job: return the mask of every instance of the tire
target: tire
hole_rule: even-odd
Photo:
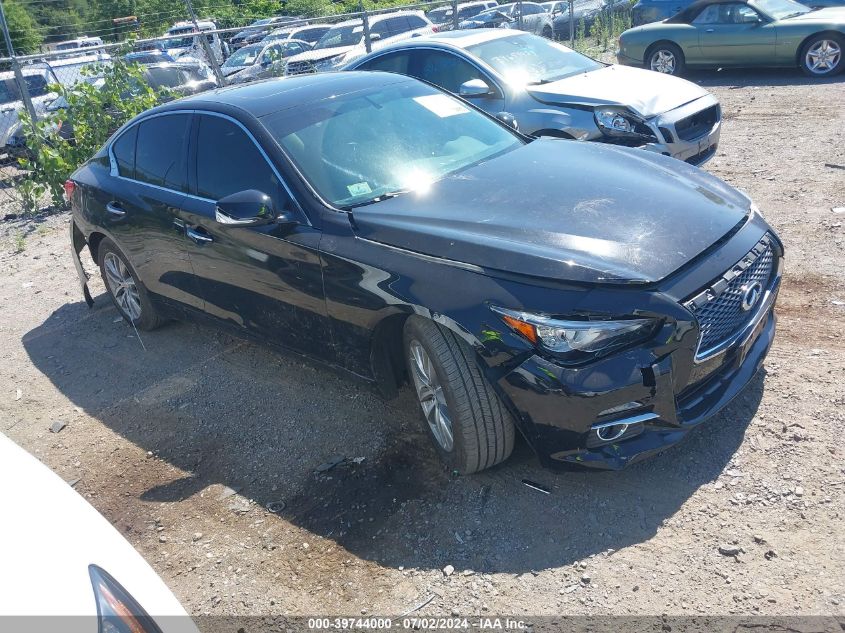
[[[545,26],[542,30],[542,36],[545,38],[549,39],[553,39],[554,34],[552,28],[548,26]]]
[[[121,316],[129,323],[133,325],[139,330],[150,331],[162,325],[163,321],[157,313],[135,270],[112,240],[104,238],[98,246],[97,250],[99,267],[104,284],[111,299]],[[123,284],[119,283],[120,276],[124,279]]]
[[[450,330],[422,317],[412,315],[404,326],[404,348],[411,385],[421,406],[422,422],[440,457],[450,468],[463,474],[469,474],[481,471],[505,460],[513,450],[515,434],[512,418],[477,364],[474,351]],[[451,445],[445,440],[442,423],[444,416],[451,432]],[[433,380],[423,378],[424,373],[433,374]],[[427,408],[425,402],[431,403],[431,408]]]
[[[682,51],[678,46],[670,42],[660,42],[650,47],[646,53],[644,61],[644,68],[674,76],[678,76],[682,75],[685,69],[685,59]],[[660,66],[666,70],[659,70]]]
[[[837,34],[831,33],[814,35],[802,46],[799,57],[799,66],[805,75],[815,78],[831,77],[840,74],[845,68],[845,38]],[[822,56],[827,58],[814,71],[813,66],[814,60],[819,61]]]

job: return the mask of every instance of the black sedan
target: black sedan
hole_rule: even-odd
[[[78,254],[87,244],[119,313],[139,329],[151,330],[171,318],[201,317],[261,343],[302,353],[371,382],[388,398],[409,381],[419,401],[425,427],[447,465],[466,474],[481,470],[508,458],[518,429],[545,463],[619,468],[678,442],[694,426],[725,406],[754,377],[772,342],[775,326],[773,308],[781,276],[782,245],[747,197],[709,174],[670,158],[630,148],[525,137],[469,104],[409,77],[375,72],[347,72],[296,77],[213,91],[158,107],[130,121],[68,181],[73,249],[87,299],[91,300]]]

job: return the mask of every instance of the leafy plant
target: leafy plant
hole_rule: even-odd
[[[24,251],[26,247],[26,242],[25,237],[23,233],[18,233],[14,239],[14,253],[20,253]]]
[[[54,85],[50,88],[61,95],[55,102],[61,106],[44,118],[34,121],[26,114],[20,115],[29,155],[19,161],[22,168],[30,172],[26,187],[35,194],[39,185],[49,192],[54,204],[61,205],[63,201],[64,183],[73,171],[102,147],[114,131],[134,116],[156,105],[160,95],[147,84],[139,65],[124,61],[121,55],[115,55],[110,64],[94,64],[83,71],[88,77],[69,88]]]

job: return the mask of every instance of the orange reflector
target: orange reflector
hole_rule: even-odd
[[[516,331],[521,334],[533,344],[536,344],[538,339],[535,327],[532,325],[507,315],[501,315],[502,320]]]

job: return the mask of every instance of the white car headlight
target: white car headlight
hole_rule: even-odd
[[[594,119],[601,132],[610,136],[647,139],[653,137],[653,133],[635,116],[626,112],[611,108],[596,108],[594,112]]]
[[[635,318],[620,320],[565,320],[492,306],[492,310],[498,314],[507,325],[534,345],[555,355],[564,360],[579,362],[594,358],[644,340],[653,335],[659,322],[651,318]]]
[[[313,64],[315,71],[323,71],[333,69],[342,64],[345,58],[345,53],[314,62]]]

